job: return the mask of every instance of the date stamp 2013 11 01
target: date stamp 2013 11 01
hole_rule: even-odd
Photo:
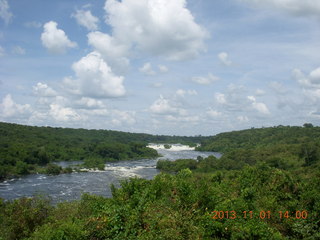
[[[231,210],[233,211],[212,211],[212,219],[218,220],[221,219],[235,219],[239,218],[250,219],[254,218],[263,219],[277,218],[284,219],[289,219],[287,218],[294,219],[307,219],[308,217],[308,212],[305,210],[299,210],[291,212],[292,211],[280,211],[276,212],[268,211],[245,211],[239,212],[235,211]]]

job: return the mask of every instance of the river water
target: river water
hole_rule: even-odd
[[[208,152],[201,152],[195,151],[188,147],[176,144],[178,145],[173,145],[171,149],[164,149],[163,146],[157,145],[149,145],[157,150],[162,157],[155,159],[150,159],[123,161],[114,163],[106,163],[104,171],[75,172],[67,174],[63,174],[51,176],[42,174],[33,174],[22,177],[18,179],[12,179],[0,183],[0,198],[6,199],[8,200],[23,197],[30,197],[39,194],[45,195],[50,197],[53,203],[56,203],[62,201],[67,201],[79,199],[83,193],[88,193],[111,197],[110,185],[120,186],[118,181],[132,177],[138,177],[147,179],[151,179],[160,172],[156,168],[156,164],[159,159],[165,159],[174,160],[184,158],[195,159],[199,156],[205,157],[212,155],[218,157],[222,156],[218,153]],[[82,162],[61,162],[58,164],[64,167],[75,164],[78,164]]]

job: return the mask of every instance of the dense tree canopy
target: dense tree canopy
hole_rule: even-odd
[[[268,165],[283,169],[292,169],[304,166],[310,166],[320,161],[320,127],[314,127],[304,123],[304,127],[296,127],[282,126],[267,128],[253,129],[223,133],[217,135],[203,141],[200,147],[196,148],[199,150],[208,151],[215,151],[225,153],[219,161],[222,168],[229,169],[238,169],[242,167],[246,164],[253,165],[259,162],[267,162]]]
[[[156,151],[145,146],[151,142],[178,142],[192,144],[201,141],[199,137],[156,136],[148,134],[129,133],[116,131],[104,130],[94,130],[42,127],[34,127],[15,124],[4,123],[0,123],[0,180],[12,175],[22,175],[37,171],[37,166],[44,166],[51,162],[56,161],[85,160],[86,167],[99,167],[107,161],[114,161],[135,159],[150,158],[158,156]]]
[[[133,178],[123,181],[120,188],[111,187],[113,198],[107,198],[91,195],[83,195],[81,200],[61,203],[53,207],[45,197],[23,198],[12,201],[0,201],[0,239],[12,240],[17,239],[53,239],[168,239],[172,240],[197,239],[320,239],[320,175],[319,144],[320,128],[308,125],[302,127],[282,127],[255,129],[220,134],[204,141],[199,149],[224,152],[223,156],[219,159],[213,156],[207,158],[181,159],[174,161],[163,160],[158,161],[157,168],[163,171],[152,180]],[[118,142],[110,147],[110,141],[98,141],[89,148],[94,155],[87,158],[86,164],[103,164],[105,158],[116,159],[131,157],[147,152],[142,143]],[[20,160],[16,162],[16,170],[23,174],[28,170],[28,164]],[[37,156],[43,156],[44,162],[49,158],[51,153],[46,154],[40,153],[43,149],[38,149]],[[55,175],[56,167],[49,164],[48,171]]]

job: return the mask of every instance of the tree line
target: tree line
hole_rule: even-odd
[[[131,133],[107,130],[93,130],[79,129],[27,126],[0,122],[0,180],[13,176],[38,172],[51,173],[55,173],[59,172],[57,166],[52,167],[53,162],[79,160],[85,160],[85,167],[101,167],[106,161],[114,161],[149,158],[157,157],[158,155],[156,151],[147,147],[148,143],[153,142],[158,143],[169,142],[193,144],[201,141],[199,137],[183,137],[145,134],[141,133]],[[45,167],[51,162],[50,169]]]

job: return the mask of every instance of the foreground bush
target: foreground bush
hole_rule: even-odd
[[[22,199],[6,202],[0,201],[0,239],[93,239],[184,239],[319,239],[320,223],[318,214],[320,210],[320,197],[319,188],[320,184],[319,169],[310,169],[308,174],[301,172],[292,173],[263,164],[253,167],[248,166],[236,171],[222,171],[211,173],[192,173],[189,169],[185,169],[174,175],[162,173],[158,175],[152,180],[134,178],[122,182],[119,189],[112,187],[113,198],[85,194],[80,201],[62,203],[54,207],[50,205],[48,200],[42,198]],[[292,212],[305,211],[309,214],[306,219],[301,218],[297,219]],[[279,211],[290,211],[290,218],[279,217]],[[261,213],[270,211],[271,217],[261,218]],[[234,220],[232,211],[236,212],[237,216]],[[214,211],[220,212],[218,216]],[[246,219],[243,212],[247,213]]]

